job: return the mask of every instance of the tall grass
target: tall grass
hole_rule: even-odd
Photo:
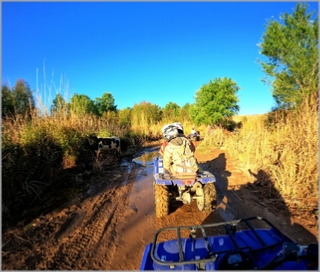
[[[43,201],[43,193],[50,188],[53,190],[60,185],[67,174],[68,169],[81,168],[93,163],[92,152],[89,145],[88,138],[89,135],[107,136],[115,135],[120,136],[123,140],[123,144],[129,143],[133,143],[137,144],[141,143],[139,134],[135,134],[126,128],[121,127],[109,118],[99,118],[93,115],[89,115],[77,116],[71,112],[67,115],[62,112],[59,114],[47,115],[34,112],[31,117],[18,115],[11,119],[2,119],[2,192],[3,224],[10,224],[14,222],[24,214],[26,215],[33,205],[38,201]],[[83,168],[78,171],[84,171]]]
[[[53,112],[49,115],[49,111],[38,97],[40,107],[35,110],[30,116],[17,115],[11,118],[2,119],[2,205],[4,212],[4,218],[6,222],[18,218],[22,212],[26,214],[32,205],[43,198],[43,194],[46,190],[58,187],[69,169],[79,168],[94,163],[88,140],[88,135],[96,135],[100,137],[106,137],[114,135],[121,137],[121,145],[140,145],[146,140],[157,140],[162,138],[161,128],[166,124],[162,122],[150,124],[147,119],[141,117],[138,124],[132,126],[120,124],[119,119],[115,113],[109,112],[100,117],[88,114],[80,115],[61,107],[58,112]],[[191,131],[192,123],[185,123],[185,129]],[[173,122],[178,120],[170,120]]]
[[[216,128],[212,134],[207,136],[203,144],[209,145],[213,145],[227,149],[229,153],[241,162],[243,168],[253,173],[257,173],[261,170],[269,176],[275,187],[283,197],[297,200],[301,207],[306,206],[313,207],[318,205],[318,102],[317,95],[307,100],[298,109],[287,111],[277,111],[267,115],[250,118],[245,117],[241,120],[243,125],[238,134],[234,135],[226,132],[220,128]]]
[[[91,114],[78,115],[65,109],[60,109],[59,113],[47,114],[49,110],[45,109],[40,112],[33,112],[31,116],[23,116],[19,115],[2,120],[2,196],[3,218],[6,223],[26,212],[34,202],[43,198],[43,192],[50,187],[58,186],[63,178],[65,170],[92,162],[92,153],[88,146],[88,136],[93,134],[103,137],[117,135],[127,144],[140,144],[147,139],[155,140],[163,137],[161,129],[167,122],[162,121],[150,123],[142,118],[132,126],[120,124],[116,115],[112,113],[105,114],[101,118]],[[244,168],[257,173],[260,169],[270,176],[275,188],[284,196],[302,200],[317,203],[318,199],[318,101],[316,96],[294,111],[280,112],[254,118],[242,118],[242,127],[239,134],[232,134],[219,127],[214,127],[212,134],[207,134],[207,127],[203,125],[196,128],[204,139],[201,146],[214,146],[227,149],[229,153],[241,162]],[[190,121],[170,120],[170,122],[179,121],[183,123],[185,135],[189,134],[193,125]]]

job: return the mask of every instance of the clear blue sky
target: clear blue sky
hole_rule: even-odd
[[[257,62],[258,58],[266,60],[259,52],[258,42],[261,42],[267,20],[273,17],[278,20],[281,13],[292,13],[298,2],[106,2],[2,2],[2,82],[14,87],[16,80],[22,78],[42,101],[47,104],[59,93],[68,100],[74,93],[87,95],[93,100],[106,92],[112,93],[118,110],[145,101],[164,107],[168,102],[174,102],[181,106],[195,102],[194,96],[201,86],[216,78],[225,77],[233,79],[241,89],[238,93],[240,109],[239,115],[257,114],[269,112],[275,104],[269,86],[264,85],[261,80],[265,75]],[[309,11],[314,10],[318,13],[318,2],[309,2]]]

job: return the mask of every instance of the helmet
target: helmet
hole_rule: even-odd
[[[180,122],[176,122],[172,124],[177,128],[177,129],[182,131],[183,134],[184,129],[182,124]]]
[[[165,139],[165,140],[169,141],[174,138],[178,136],[178,131],[176,127],[172,124],[168,124],[166,125],[162,128],[162,132]]]

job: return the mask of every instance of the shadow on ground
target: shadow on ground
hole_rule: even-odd
[[[228,221],[237,219],[248,218],[254,216],[260,216],[265,218],[275,225],[281,231],[299,244],[317,243],[318,238],[307,229],[297,222],[293,222],[293,213],[279,191],[275,187],[268,174],[261,170],[255,173],[248,169],[249,174],[254,178],[246,183],[242,180],[237,181],[239,185],[233,181],[231,185],[229,181],[231,177],[235,178],[232,172],[227,171],[227,159],[226,154],[222,152],[215,159],[202,163],[201,167],[215,175],[216,179],[217,203],[217,209],[206,217],[202,224],[214,223],[214,221],[217,217],[217,213],[222,217],[224,221]],[[313,224],[317,224],[317,220],[315,219]]]

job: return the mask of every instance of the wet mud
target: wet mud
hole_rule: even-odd
[[[307,244],[318,240],[318,231],[317,218],[311,218],[303,213],[295,214],[284,201],[270,201],[265,188],[257,183],[256,177],[248,175],[228,154],[226,150],[212,149],[208,154],[201,154],[196,151],[196,155],[203,169],[211,172],[216,176],[217,208],[214,212],[204,213],[199,211],[195,202],[190,205],[173,204],[169,216],[155,219],[153,188],[153,160],[158,154],[159,146],[145,148],[131,162],[123,159],[118,167],[106,170],[90,178],[89,186],[85,193],[77,196],[69,204],[33,220],[30,224],[11,229],[2,235],[2,270],[139,270],[140,264],[145,247],[152,242],[155,233],[159,228],[173,226],[197,225],[230,220],[255,216],[265,217],[286,234],[298,242]],[[160,239],[171,239],[175,237],[169,235]]]

